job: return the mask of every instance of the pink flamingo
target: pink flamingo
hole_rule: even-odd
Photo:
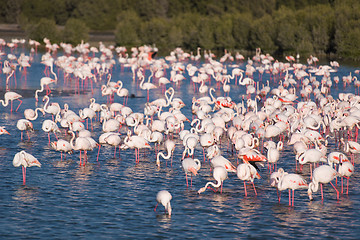
[[[197,175],[198,171],[201,167],[201,163],[198,159],[186,158],[182,160],[182,166],[184,170],[186,177],[186,183],[188,188],[188,179],[187,175],[190,174],[191,174],[191,187],[192,185],[192,175]]]
[[[227,179],[228,175],[228,174],[225,168],[220,166],[213,168],[213,178],[218,182],[215,184],[212,182],[207,182],[206,185],[198,190],[198,194],[202,193],[203,192],[207,189],[209,185],[211,185],[215,188],[221,187],[220,193],[221,192],[222,194],[223,182],[223,181]]]
[[[16,153],[13,159],[13,166],[16,167],[22,166],[23,181],[23,185],[27,184],[26,183],[26,168],[34,166],[41,167],[41,163],[32,155],[23,151],[19,151],[21,152]]]
[[[172,210],[170,202],[172,198],[172,195],[166,190],[162,190],[158,192],[156,198],[157,203],[154,209],[155,212],[156,210],[156,209],[159,203],[160,203],[165,207],[165,211],[168,211],[169,216],[171,216]]]
[[[9,91],[4,94],[4,100],[0,100],[0,102],[4,107],[8,106],[10,100],[11,104],[11,113],[13,109],[13,100],[17,100],[20,101],[20,102],[16,110],[17,111],[22,103],[22,99],[21,101],[20,98],[23,97],[19,94],[15,92]]]

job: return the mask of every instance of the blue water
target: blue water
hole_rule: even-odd
[[[314,193],[315,201],[309,202],[306,189],[295,191],[295,207],[288,207],[288,191],[283,191],[281,202],[277,200],[276,189],[269,187],[269,174],[265,166],[260,172],[262,179],[254,181],[259,195],[255,196],[248,184],[248,197],[244,196],[243,182],[239,180],[235,174],[229,172],[229,178],[225,180],[222,194],[209,190],[199,195],[197,190],[213,179],[208,162],[202,162],[202,167],[197,176],[193,178],[193,187],[186,188],[185,175],[181,167],[182,143],[175,137],[177,144],[172,164],[163,162],[159,170],[155,163],[156,156],[153,149],[141,153],[140,163],[135,163],[134,149],[123,150],[114,157],[112,146],[102,146],[99,162],[96,162],[97,150],[89,152],[89,162],[84,166],[79,167],[79,152],[69,155],[66,160],[60,161],[60,153],[55,151],[48,146],[47,134],[41,130],[41,124],[46,119],[52,119],[48,114],[33,121],[35,131],[29,135],[32,139],[20,141],[20,132],[16,127],[17,120],[23,118],[23,111],[27,108],[35,108],[34,91],[39,88],[40,78],[44,76],[44,65],[40,64],[41,54],[37,54],[28,72],[27,81],[21,77],[21,72],[17,71],[18,86],[11,89],[23,95],[23,103],[18,112],[10,113],[10,108],[0,106],[0,126],[5,126],[11,135],[0,135],[0,154],[0,238],[5,239],[166,239],[192,238],[201,239],[207,238],[236,239],[287,239],[291,238],[314,239],[357,239],[359,234],[360,197],[359,176],[356,169],[350,180],[349,194],[340,195],[340,200],[336,201],[336,193],[329,184],[324,187],[325,200],[321,201],[320,192]],[[76,96],[68,86],[63,92],[62,72],[59,71],[59,85],[52,86],[51,102],[57,102],[62,106],[66,102],[74,112],[89,105],[89,99],[94,96],[99,103],[106,103],[106,97],[101,97],[100,88],[104,81],[97,83],[93,94],[89,91]],[[113,69],[113,80],[122,79],[124,86],[138,98],[129,98],[128,105],[136,112],[142,112],[146,101],[146,92],[136,87],[130,69],[122,70],[118,62]],[[27,169],[26,185],[22,184],[21,168],[15,168],[12,164],[13,155],[22,150],[32,154],[42,163],[42,168],[32,167]],[[186,73],[187,79],[178,86],[172,86],[176,89],[175,97],[180,97],[187,104],[181,111],[191,120],[191,100],[194,90]],[[171,202],[173,210],[171,218],[166,214],[162,205],[154,212],[156,192],[163,189],[169,190],[173,197]],[[295,172],[294,154],[291,146],[286,146],[277,165],[289,172]],[[232,85],[230,95],[235,102],[241,101],[241,96],[245,91],[245,87]],[[224,155],[236,165],[236,155],[228,150],[226,139],[221,146]],[[339,92],[354,92],[354,86],[345,88],[341,85],[332,87],[332,94],[336,99]],[[355,68],[342,66],[334,75],[343,76],[354,72]],[[101,124],[95,122],[93,136],[96,141],[102,132]],[[150,101],[163,96],[160,89],[151,90]],[[305,166],[302,174],[309,181],[309,168]],[[2,94],[5,90],[5,75],[1,73]],[[195,152],[195,157],[202,158],[202,150],[199,146]],[[336,149],[334,143],[330,142],[328,153]],[[122,99],[116,96],[114,101],[122,103]],[[269,75],[265,74],[263,79],[269,79]],[[218,90],[217,96],[222,96],[222,92]],[[184,128],[191,129],[187,122]],[[62,131],[60,138],[66,137]],[[358,164],[358,155],[354,161]],[[39,106],[44,106],[40,99]]]

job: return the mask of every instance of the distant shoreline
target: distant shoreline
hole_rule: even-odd
[[[11,41],[11,39],[18,38],[26,39],[26,35],[24,30],[22,30],[18,24],[0,24],[0,38],[4,39],[6,41]],[[102,32],[98,31],[91,31],[89,34],[89,41],[91,44],[95,44],[101,41],[105,44],[115,44],[115,36],[113,32],[111,31],[106,31]]]

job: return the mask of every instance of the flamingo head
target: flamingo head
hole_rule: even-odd
[[[313,201],[312,192],[309,188],[308,190],[308,196],[310,201]]]
[[[198,190],[198,194],[200,194],[206,190],[206,189],[207,188],[203,187]]]
[[[0,136],[2,134],[6,134],[10,135],[10,133],[4,128],[6,127],[0,127]]]

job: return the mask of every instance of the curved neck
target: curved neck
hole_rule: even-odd
[[[147,82],[151,82],[150,81],[154,73],[152,69],[151,71],[151,75],[149,77]]]
[[[39,92],[43,92],[44,88],[44,86],[45,85],[41,84],[41,88],[35,91],[35,98],[38,99],[38,94]]]
[[[205,188],[206,190],[208,186],[211,185],[215,188],[217,188],[221,186],[221,181],[217,181],[217,183],[215,184],[212,182],[207,182],[205,186]]]
[[[141,76],[141,80],[142,79],[139,86],[141,87],[139,88],[143,88],[143,86],[145,78],[144,76]]]
[[[240,76],[238,82],[240,85],[244,85],[243,82],[243,74],[244,73],[240,72]]]
[[[9,102],[9,101],[6,97],[5,99],[5,103],[4,100],[0,100],[0,101],[4,107],[8,106]]]
[[[51,64],[50,67],[50,71],[54,76],[54,77],[57,82],[57,76],[53,70],[53,64]]]
[[[212,92],[216,90],[214,88],[210,88],[209,93],[210,96],[212,100],[210,104],[213,104],[216,100],[217,99],[213,96]]]
[[[107,85],[109,85],[109,84],[112,76],[109,72],[108,77]]]
[[[70,144],[73,149],[75,149],[74,142],[75,137],[75,133],[72,131],[70,131],[68,132],[72,134],[72,137],[70,141]]]
[[[45,102],[43,109],[46,110],[48,108],[49,98],[50,97],[45,96],[46,99]],[[42,87],[43,89],[43,86]]]

